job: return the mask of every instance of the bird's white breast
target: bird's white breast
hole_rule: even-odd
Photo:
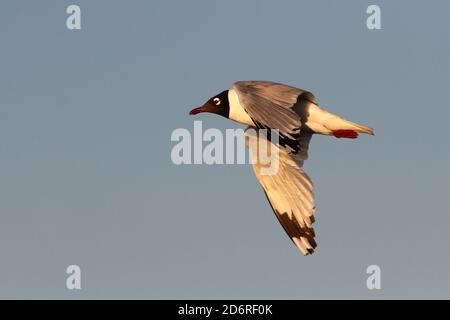
[[[245,110],[242,106],[239,101],[238,95],[234,89],[230,89],[228,92],[229,108],[229,119],[233,120],[239,123],[247,125],[254,126],[253,122]]]

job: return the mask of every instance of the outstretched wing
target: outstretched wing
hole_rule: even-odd
[[[245,136],[246,144],[252,156],[253,169],[257,178],[262,186],[276,216],[288,235],[303,254],[306,255],[313,253],[317,245],[314,238],[315,236],[314,230],[311,226],[314,221],[315,208],[313,190],[313,185],[309,177],[301,168],[303,162],[307,157],[307,149],[311,134],[301,135],[302,152],[293,154],[288,148],[273,143],[249,126],[245,132]],[[271,161],[269,165],[267,160],[261,161],[258,153],[262,144],[266,144]],[[276,167],[277,171],[267,170],[268,166]]]
[[[265,81],[240,81],[233,84],[232,89],[236,91],[240,103],[251,119],[255,122],[257,126],[272,129],[278,129],[283,137],[294,140],[297,138],[300,132],[301,120],[298,114],[292,109],[297,101],[299,95],[306,91],[283,84]]]

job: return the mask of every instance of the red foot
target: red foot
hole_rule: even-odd
[[[332,136],[333,135],[337,138],[344,138],[355,139],[358,137],[358,133],[355,131],[351,130],[347,130],[343,129],[344,130],[336,130],[332,132]]]

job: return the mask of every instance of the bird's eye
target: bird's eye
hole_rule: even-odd
[[[221,104],[221,100],[220,99],[216,97],[216,98],[213,99],[214,104],[218,106],[219,105]]]

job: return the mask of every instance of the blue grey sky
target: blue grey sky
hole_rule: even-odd
[[[450,179],[449,106],[450,78],[449,3],[445,1],[195,1],[22,1],[2,0],[0,10],[0,298],[46,298],[205,299],[228,298],[240,299],[385,298],[450,298]],[[193,118],[186,113],[236,81],[252,79],[279,81],[312,91],[322,106],[346,118],[375,127],[375,137],[362,136],[356,140],[341,140],[323,136],[313,137],[305,170],[315,183],[318,251],[312,256],[303,257],[285,235],[248,165],[174,165],[170,160],[172,131],[177,128],[193,129]],[[66,290],[67,265],[78,264],[82,271],[82,290]],[[382,290],[366,289],[367,265],[378,264],[382,271]],[[81,6],[81,30],[66,29],[66,7],[72,3]],[[379,4],[382,16],[382,30],[366,29],[367,5]],[[237,128],[242,126],[213,115],[198,115],[205,128]]]

